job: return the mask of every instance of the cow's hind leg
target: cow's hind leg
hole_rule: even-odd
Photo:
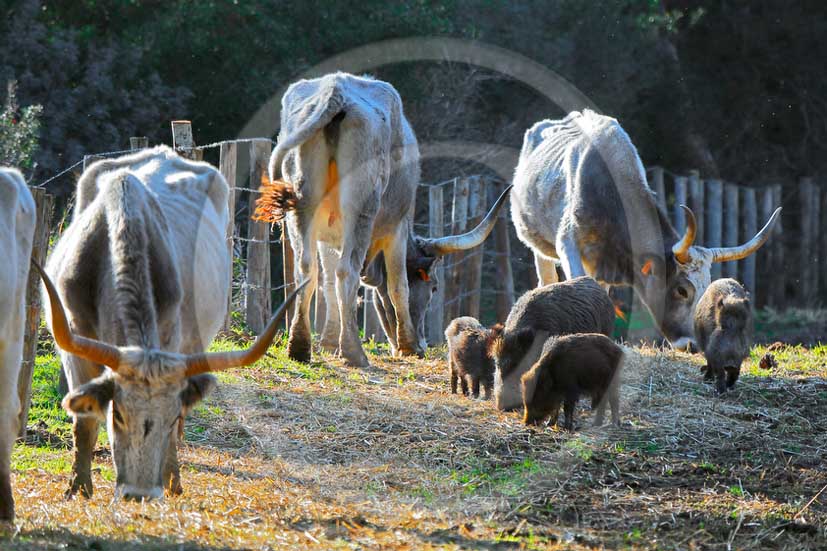
[[[580,252],[574,235],[569,231],[564,231],[558,238],[555,245],[557,251],[567,280],[580,276],[587,275],[581,259]]]
[[[296,256],[295,263],[296,279],[298,283],[309,279],[310,283],[300,292],[296,299],[294,314],[291,324],[288,342],[288,354],[290,358],[303,362],[309,362],[311,358],[312,343],[310,319],[310,309],[317,282],[318,271],[316,241],[310,233],[312,231],[308,220],[306,226],[302,227],[301,219],[296,225],[291,225],[291,240],[295,238],[299,241],[293,240]],[[302,216],[297,214],[297,219]],[[298,232],[303,229],[303,234]]]
[[[320,241],[318,245],[322,268],[322,291],[325,301],[325,322],[321,332],[321,346],[323,350],[333,353],[337,351],[339,343],[340,325],[338,303],[336,293],[336,279],[335,272],[339,256],[337,250]]]
[[[535,265],[539,287],[558,282],[558,276],[555,261],[547,257],[541,255],[535,251],[534,253]]]

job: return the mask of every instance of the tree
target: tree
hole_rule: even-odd
[[[38,105],[29,106],[21,109],[17,103],[16,90],[16,82],[10,81],[7,88],[7,95],[3,109],[0,113],[0,166],[9,166],[25,171],[31,171],[33,167],[33,158],[37,150],[38,136],[40,129],[40,117],[42,113],[42,107]]]

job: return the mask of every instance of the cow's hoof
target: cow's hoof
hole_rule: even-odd
[[[369,367],[370,364],[366,354],[361,348],[357,351],[343,351],[342,355],[345,361],[346,365],[354,367]]]
[[[73,499],[79,492],[82,497],[89,499],[93,494],[93,489],[91,477],[84,477],[76,476],[69,487],[64,494],[64,498],[68,501]]]
[[[326,352],[330,353],[335,354],[338,348],[338,335],[334,337],[327,337],[323,336],[320,342],[321,349]]]
[[[424,351],[417,347],[400,347],[397,351],[397,356],[416,356],[420,358],[424,358]]]
[[[309,363],[311,360],[311,348],[310,340],[308,339],[291,338],[288,342],[287,350],[288,356],[292,360],[305,363]]]

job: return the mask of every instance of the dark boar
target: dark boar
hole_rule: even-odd
[[[524,424],[539,424],[550,415],[552,425],[556,424],[561,402],[564,408],[564,427],[568,430],[573,430],[573,416],[575,405],[581,394],[592,397],[592,408],[596,407],[595,426],[602,425],[607,401],[611,404],[612,423],[619,426],[619,374],[623,357],[623,349],[603,334],[590,333],[549,338],[544,345],[541,357],[521,379],[524,405]]]
[[[538,359],[545,340],[550,336],[578,333],[599,333],[610,336],[614,323],[614,305],[605,290],[592,278],[586,276],[537,288],[526,293],[515,303],[503,327],[494,329],[491,354],[496,363],[495,382],[495,406],[501,410],[515,409],[522,405],[520,378]]]
[[[753,322],[749,295],[742,285],[734,279],[718,279],[711,283],[699,301],[694,314],[694,327],[697,344],[706,358],[705,380],[715,379],[718,393],[724,393],[728,389],[733,387],[738,378],[742,362],[749,354],[753,336]]]
[[[450,374],[451,392],[455,394],[457,390],[457,380],[461,385],[462,394],[467,395],[470,381],[474,398],[479,398],[481,383],[485,392],[484,396],[486,400],[490,398],[494,380],[494,360],[490,357],[488,349],[492,336],[492,332],[481,325],[478,320],[472,317],[461,317],[453,320],[445,330],[445,337],[448,344],[448,361]]]

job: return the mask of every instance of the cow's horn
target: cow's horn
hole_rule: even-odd
[[[187,356],[185,376],[188,377],[212,371],[219,371],[236,367],[242,367],[252,364],[265,354],[277,332],[277,328],[283,317],[285,311],[290,307],[301,290],[309,283],[310,279],[306,280],[293,291],[275,313],[266,327],[251,346],[245,350],[227,352],[194,354]]]
[[[476,228],[464,234],[431,239],[427,240],[428,244],[432,249],[434,256],[440,256],[473,248],[483,243],[495,226],[499,212],[505,203],[512,186],[509,185],[500,196],[485,217]]]
[[[744,244],[736,247],[714,248],[708,249],[712,254],[712,262],[720,262],[738,260],[745,258],[755,252],[769,239],[774,225],[781,212],[782,208],[778,207],[774,212],[766,224],[751,240]]]
[[[97,340],[76,335],[72,332],[63,306],[53,282],[38,263],[32,259],[31,263],[39,273],[50,299],[53,335],[58,346],[67,352],[84,358],[98,364],[105,365],[116,372],[120,364],[120,352],[118,347]]]
[[[685,211],[686,217],[686,230],[682,239],[673,246],[672,250],[677,261],[682,264],[687,263],[690,259],[689,249],[694,243],[697,231],[697,224],[695,216],[691,209],[684,205],[679,206]]]

